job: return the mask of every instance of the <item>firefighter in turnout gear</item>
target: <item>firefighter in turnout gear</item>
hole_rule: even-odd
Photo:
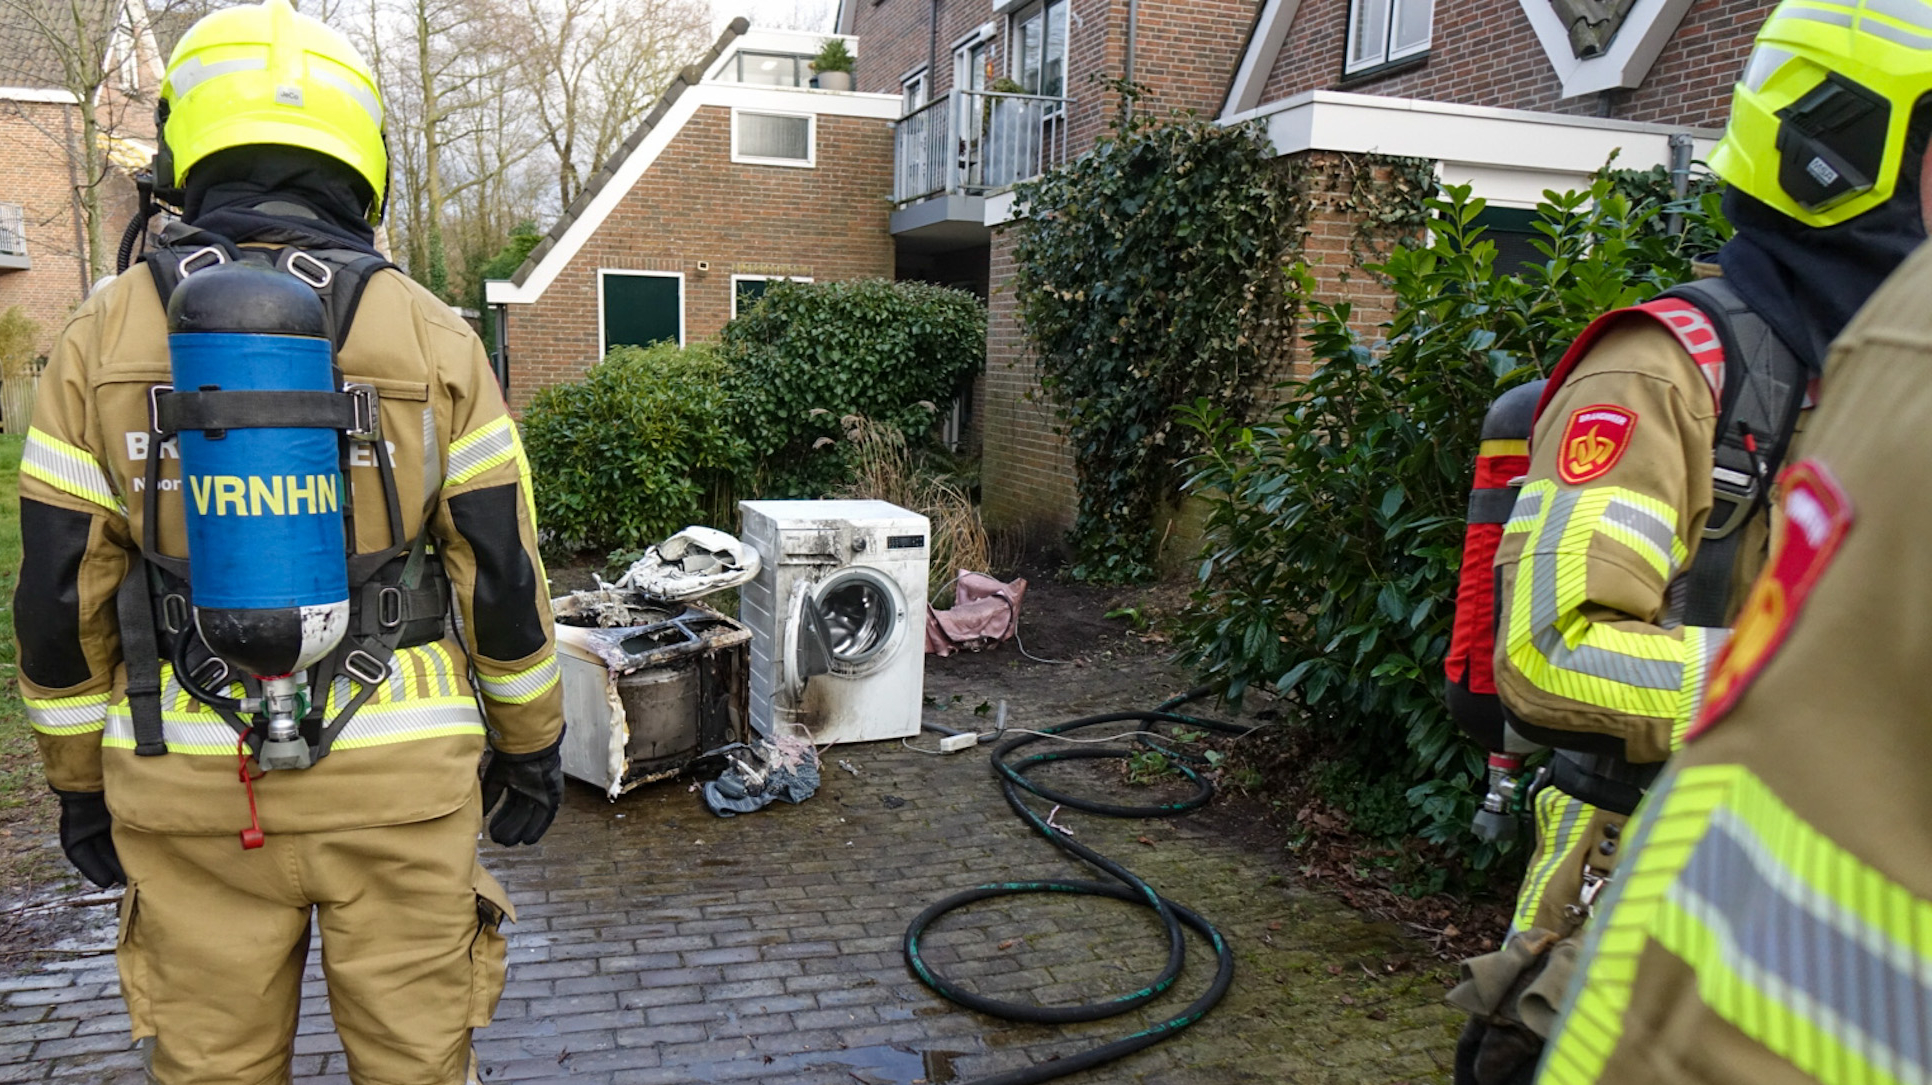
[[[1496,683],[1514,731],[1554,750],[1545,780],[1530,799],[1536,842],[1504,950],[1464,963],[1464,982],[1450,999],[1473,1015],[1457,1054],[1459,1082],[1528,1081],[1573,972],[1578,934],[1627,850],[1625,821],[1663,765],[1682,745],[1746,589],[1765,560],[1772,480],[1797,423],[1799,397],[1822,370],[1828,343],[1926,234],[1917,194],[1925,127],[1912,116],[1920,94],[1932,84],[1932,3],[1786,2],[1770,13],[1737,86],[1732,118],[1710,165],[1730,186],[1723,205],[1737,232],[1716,257],[1723,276],[1599,320],[1571,349],[1548,386],[1531,440],[1529,472],[1497,553]]]
[[[1554,1036],[1538,1082],[1740,1085],[1927,1080],[1932,1052],[1932,797],[1923,769],[1932,752],[1932,691],[1923,674],[1932,646],[1923,614],[1932,592],[1932,506],[1916,488],[1915,470],[1932,452],[1932,248],[1923,246],[1870,302],[1831,350],[1820,407],[1808,424],[1803,455],[1782,477],[1780,535],[1711,680],[1700,719],[1633,825],[1632,850],[1586,940],[1580,989]],[[1920,38],[1932,46],[1930,11]]]
[[[370,70],[345,39],[279,0],[214,12],[187,31],[163,82],[155,191],[182,210],[141,264],[100,286],[63,328],[45,372],[20,478],[23,565],[14,605],[22,687],[49,781],[61,799],[61,843],[78,870],[99,885],[125,881],[117,956],[135,1038],[149,1038],[149,1079],[164,1085],[287,1083],[311,921],[319,926],[328,993],[353,1082],[389,1085],[449,1085],[474,1079],[469,1031],[489,1023],[504,980],[506,895],[476,859],[483,818],[498,843],[536,843],[561,802],[561,690],[525,457],[480,342],[451,309],[382,260],[373,241],[387,186],[381,102]],[[317,651],[282,676],[236,668],[219,653],[214,519],[259,526],[287,512],[339,523],[347,601],[299,630]],[[232,391],[196,381],[173,392],[198,331],[275,353],[301,338],[325,363],[319,391]],[[246,463],[231,477],[193,475],[189,452],[261,432],[324,433],[335,428],[319,468]],[[264,310],[222,304],[230,283],[248,282],[290,302],[304,328],[248,327]],[[289,733],[273,755],[268,723],[278,703]],[[265,549],[254,561],[264,576],[287,556]]]

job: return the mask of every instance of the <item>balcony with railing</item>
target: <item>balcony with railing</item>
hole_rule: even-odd
[[[26,244],[24,208],[18,204],[0,202],[0,271],[25,270],[31,267]]]
[[[905,116],[896,125],[894,199],[899,208],[893,217],[893,233],[930,232],[954,224],[951,234],[967,223],[983,226],[983,197],[1034,177],[1069,160],[1068,99],[1036,95],[955,89]]]

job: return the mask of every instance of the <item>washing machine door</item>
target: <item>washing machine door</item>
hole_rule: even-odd
[[[813,584],[803,584],[789,627],[797,631],[788,648],[789,669],[799,690],[810,675],[828,673],[857,677],[870,672],[888,661],[903,636],[906,608],[902,591],[889,575],[872,568],[855,566],[842,569]]]
[[[782,658],[787,686],[794,697],[802,694],[806,683],[810,678],[830,672],[833,668],[833,657],[830,647],[831,638],[825,627],[823,615],[813,603],[813,585],[809,582],[801,582],[795,586],[788,606]]]

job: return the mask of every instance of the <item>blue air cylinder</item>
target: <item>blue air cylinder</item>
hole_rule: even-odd
[[[339,467],[339,431],[321,428],[240,428],[224,430],[182,430],[178,438],[195,620],[208,649],[231,665],[256,676],[290,675],[323,658],[343,639],[349,616],[343,501],[349,499]],[[188,275],[174,290],[168,306],[169,350],[175,391],[303,390],[337,391],[322,300],[310,287],[287,273],[231,262]]]

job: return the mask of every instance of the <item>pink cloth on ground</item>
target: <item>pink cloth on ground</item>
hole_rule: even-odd
[[[981,573],[962,571],[956,583],[954,606],[943,611],[928,604],[925,651],[944,657],[962,649],[979,650],[1012,637],[1016,632],[1020,607],[1027,585],[1023,578],[1007,583]]]

